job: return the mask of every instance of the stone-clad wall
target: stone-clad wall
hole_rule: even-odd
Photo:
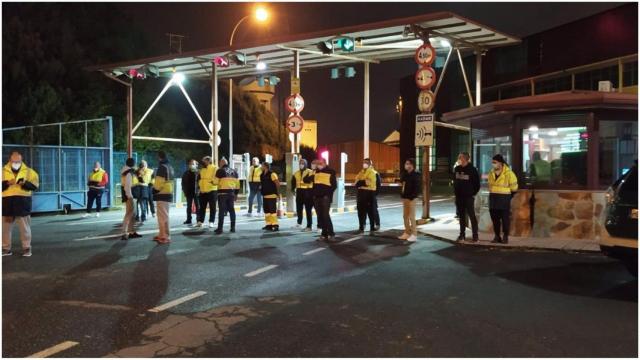
[[[591,191],[549,190],[535,190],[535,198],[534,227],[530,227],[530,206],[531,190],[519,190],[512,200],[512,217],[510,234],[514,236],[546,238],[551,237],[582,239],[593,239],[602,232],[601,216],[604,209],[605,201],[604,192]],[[479,216],[479,230],[486,232],[494,232],[488,209],[488,194],[486,190],[479,193],[476,202],[476,211]]]

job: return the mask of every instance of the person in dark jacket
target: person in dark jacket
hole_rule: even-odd
[[[467,225],[467,217],[470,219],[472,231],[472,241],[477,242],[479,238],[478,235],[478,224],[474,207],[474,199],[480,188],[480,179],[478,171],[470,162],[470,156],[468,152],[463,152],[458,155],[458,164],[454,170],[454,192],[455,196],[456,212],[458,216],[460,227],[460,233],[457,239],[459,241],[465,241],[465,232]]]
[[[335,171],[327,166],[325,158],[318,160],[316,171],[312,174],[306,176],[303,181],[307,183],[313,183],[312,191],[314,199],[314,203],[318,217],[318,222],[322,227],[322,232],[319,240],[325,240],[331,242],[336,242],[335,235],[330,215],[330,208],[334,192],[337,187],[336,175]]]
[[[170,165],[166,153],[163,151],[158,151],[158,157],[159,165],[156,171],[156,174],[153,186],[153,198],[156,203],[158,218],[157,216],[159,232],[158,235],[154,237],[154,240],[160,244],[166,244],[170,243],[169,210],[170,203],[173,201],[174,190],[173,185],[174,176],[173,169]]]
[[[415,242],[417,239],[417,227],[415,211],[416,206],[416,202],[421,190],[421,174],[415,170],[416,166],[415,159],[411,158],[405,161],[404,167],[405,171],[401,177],[402,186],[401,195],[403,206],[403,216],[405,229],[404,233],[397,238],[411,242]]]
[[[311,175],[313,171],[307,167],[307,160],[303,159],[300,159],[299,164],[299,170],[294,173],[291,179],[291,190],[295,193],[296,201],[297,224],[295,228],[301,228],[303,220],[303,211],[305,211],[307,220],[305,231],[309,232],[312,231],[312,211],[313,207],[312,184],[305,183],[303,180],[307,175]]]
[[[223,228],[224,218],[227,212],[229,213],[230,221],[230,232],[235,232],[236,216],[234,204],[238,194],[240,185],[237,172],[233,168],[229,167],[228,162],[225,158],[219,159],[219,166],[214,179],[214,184],[217,185],[218,193],[218,226],[214,233],[217,235],[222,234]]]
[[[495,237],[492,242],[497,243],[508,243],[510,227],[510,213],[511,201],[518,189],[518,181],[515,174],[506,163],[505,159],[501,154],[497,154],[492,159],[492,169],[488,175],[489,203],[489,210],[493,225]],[[502,228],[503,237],[500,237],[500,229]]]
[[[198,164],[196,160],[192,159],[187,161],[187,168],[182,177],[181,188],[187,200],[186,210],[187,220],[182,224],[191,225],[192,223],[192,208],[196,207],[196,215],[199,211],[198,192],[198,180],[199,182]]]

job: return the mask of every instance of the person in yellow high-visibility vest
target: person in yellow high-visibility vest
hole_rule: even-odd
[[[291,179],[292,186],[291,188],[295,193],[296,201],[297,223],[296,227],[301,229],[303,218],[303,209],[306,213],[307,221],[305,231],[312,231],[312,218],[313,200],[312,191],[313,183],[306,183],[303,181],[304,177],[313,174],[313,171],[307,167],[307,162],[305,159],[301,159],[299,163],[299,170],[294,173]]]
[[[146,220],[147,213],[149,209],[149,204],[153,204],[152,198],[152,192],[148,189],[153,187],[152,180],[153,170],[148,167],[148,162],[142,159],[135,174],[136,178],[134,184],[137,183],[138,187],[137,191],[134,190],[134,195],[136,198],[136,221],[140,220],[144,223]],[[138,213],[141,212],[141,215]]]
[[[10,155],[9,162],[3,167],[2,186],[2,256],[7,256],[12,255],[11,246],[11,241],[13,225],[17,223],[20,234],[20,238],[22,246],[22,256],[29,257],[32,255],[31,246],[31,230],[32,192],[38,189],[39,185],[39,177],[36,171],[28,167],[23,163],[21,154],[14,150]]]
[[[489,202],[489,208],[495,235],[493,243],[508,243],[508,239],[510,227],[510,214],[511,200],[518,189],[518,181],[515,174],[506,163],[502,155],[498,154],[492,158],[492,169],[488,174]],[[500,235],[500,228],[502,227],[503,238]]]
[[[205,156],[202,160],[202,168],[200,172],[198,183],[199,189],[199,209],[197,221],[197,226],[201,227],[205,220],[207,206],[208,204],[210,209],[209,220],[209,228],[213,228],[216,216],[216,209],[218,198],[218,187],[214,180],[218,167],[214,165],[210,156]]]
[[[262,165],[261,184],[261,192],[263,199],[263,207],[266,225],[263,230],[279,231],[279,227],[277,213],[277,203],[279,195],[279,189],[280,185],[278,176],[275,172],[271,171],[271,167],[269,163],[263,161]]]
[[[246,216],[252,217],[252,211],[254,198],[258,199],[257,200],[256,217],[260,217],[263,205],[263,201],[260,190],[261,180],[262,168],[260,164],[259,158],[255,157],[252,160],[252,164],[248,170],[247,179],[249,186],[248,207],[248,211]]]
[[[224,218],[227,212],[229,212],[231,226],[230,227],[230,232],[235,232],[236,217],[235,208],[235,202],[239,189],[240,182],[239,181],[237,172],[228,165],[228,161],[223,157],[219,162],[219,167],[215,176],[214,182],[218,187],[218,213],[219,211],[217,229],[215,230],[215,234],[221,234],[223,231]]]
[[[166,153],[163,151],[159,151],[158,154],[159,165],[157,170],[153,187],[154,196],[153,195],[157,210],[157,216],[159,231],[158,235],[154,237],[154,240],[161,244],[165,244],[170,242],[169,211],[169,206],[173,199],[173,187],[174,175],[173,170],[168,161]]]
[[[368,216],[370,220],[370,230],[375,232],[375,215],[373,205],[373,197],[377,189],[376,173],[372,166],[369,158],[365,158],[363,161],[363,169],[356,175],[356,179],[355,185],[357,189],[357,209],[359,221],[359,228],[358,232],[362,233],[364,230],[367,217]]]
[[[89,174],[88,179],[87,205],[86,214],[83,215],[83,218],[89,217],[95,200],[96,206],[96,217],[100,217],[101,204],[102,196],[105,190],[106,186],[108,182],[108,175],[106,171],[102,169],[99,161],[95,161],[93,171]]]

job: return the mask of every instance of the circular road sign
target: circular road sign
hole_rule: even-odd
[[[300,94],[294,94],[288,97],[287,97],[285,101],[285,105],[288,111],[294,113],[300,113],[304,108],[304,100]]]
[[[419,93],[418,100],[418,107],[420,111],[424,113],[427,112],[431,112],[435,102],[435,96],[433,92],[429,90],[424,90]]]
[[[302,117],[298,115],[291,115],[287,120],[287,127],[290,132],[294,134],[297,134],[302,131],[304,125],[304,121]]]
[[[431,46],[432,45],[428,43],[424,44],[417,49],[415,53],[415,60],[417,64],[423,66],[427,66],[431,65],[434,61],[436,57],[436,50]]]
[[[418,69],[415,75],[415,79],[417,87],[422,90],[426,90],[430,88],[434,84],[436,80],[436,74],[434,70],[430,67],[423,67]]]

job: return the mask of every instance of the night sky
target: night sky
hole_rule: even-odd
[[[317,3],[275,3],[267,4],[273,16],[268,27],[258,27],[248,22],[241,25],[233,43],[240,45],[244,41],[293,33],[301,33],[441,11],[450,11],[492,27],[499,31],[522,37],[554,27],[621,5],[620,3],[462,3],[431,2],[427,3]],[[142,15],[134,17],[150,38],[161,48],[168,48],[168,41],[164,33],[170,32],[188,36],[183,45],[183,51],[203,49],[227,44],[230,33],[236,21],[251,11],[253,3],[143,3],[129,4],[118,5],[125,11]],[[302,117],[319,120],[319,144],[332,143],[362,138],[363,101],[363,88],[362,67],[358,66],[356,78],[333,80],[329,79],[329,69],[317,70],[301,74],[302,94],[306,102]],[[400,78],[414,73],[415,65],[412,59],[387,62],[371,66],[371,141],[381,141],[399,125],[395,108]],[[288,90],[288,82],[282,82],[276,97],[281,98]]]

